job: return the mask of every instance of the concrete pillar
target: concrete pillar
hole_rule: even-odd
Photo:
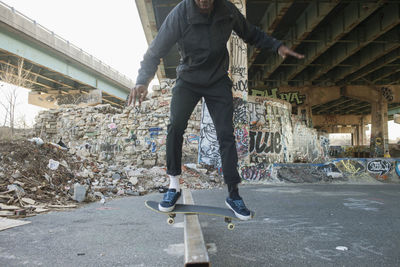
[[[364,145],[366,140],[364,139],[366,139],[365,128],[364,116],[362,116],[360,120],[360,123],[358,127],[359,141],[359,145]]]
[[[354,128],[353,126],[352,139],[352,144],[353,146],[357,146],[361,145],[359,143],[359,126],[355,126]]]
[[[312,110],[312,104],[310,102],[309,90],[308,89],[305,93],[306,97],[305,102],[304,108],[305,107],[307,119],[307,126],[311,128],[313,127]]]
[[[383,157],[389,154],[388,143],[388,105],[386,99],[385,100],[382,95],[378,100],[371,102],[371,125],[372,123],[371,134],[370,149],[371,157]]]

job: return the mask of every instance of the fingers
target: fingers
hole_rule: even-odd
[[[292,56],[297,58],[298,59],[303,59],[304,57],[304,55],[297,53],[285,46],[281,46],[278,51],[279,55],[284,59],[288,56]]]
[[[290,55],[299,59],[303,59],[304,57],[304,55],[297,53],[291,50],[288,50],[289,55]]]
[[[146,90],[145,90],[141,92],[141,97],[139,99],[139,105],[141,105],[141,104],[145,99],[147,95],[148,91]]]
[[[135,89],[131,89],[128,100],[128,105],[129,107],[132,103],[133,91]]]
[[[138,99],[139,107],[143,101],[144,101],[148,93],[148,91],[146,87],[142,85],[136,85],[133,89],[132,87],[129,97],[128,105],[129,107],[132,103],[133,101],[133,107],[137,106],[136,105],[136,99]]]
[[[135,87],[133,90],[133,97],[132,95],[133,101],[133,105],[135,108],[136,103],[137,91]]]

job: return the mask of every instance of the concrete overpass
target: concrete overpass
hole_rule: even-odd
[[[358,0],[318,0],[314,1],[274,0],[230,0],[243,8],[249,21],[277,39],[283,40],[287,46],[305,55],[304,61],[291,58],[282,59],[269,51],[248,47],[247,60],[247,84],[250,95],[274,96],[291,102],[295,114],[303,114],[307,117],[309,126],[331,133],[342,131],[346,128],[339,126],[350,126],[348,131],[353,134],[354,145],[362,145],[366,142],[365,125],[372,122],[371,151],[380,151],[376,156],[382,156],[387,149],[388,134],[387,121],[400,111],[400,1]],[[166,16],[180,0],[136,0],[136,2],[148,42],[153,40]],[[175,48],[163,59],[157,74],[159,78],[175,78],[175,69],[179,61],[179,52]],[[381,148],[375,149],[376,145]]]
[[[29,97],[29,103],[45,107],[53,107],[56,101],[65,103],[69,95],[76,93],[81,94],[87,94],[95,90],[101,91],[101,102],[121,107],[134,84],[129,78],[115,70],[100,60],[87,53],[51,31],[4,3],[0,1],[0,70],[4,71],[7,66],[13,68],[17,66],[19,58],[24,58],[25,68],[30,69],[34,79],[32,90]]]

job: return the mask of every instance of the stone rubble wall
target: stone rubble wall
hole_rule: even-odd
[[[93,157],[98,160],[109,162],[117,162],[122,165],[135,165],[144,167],[161,166],[166,165],[166,143],[167,127],[169,119],[169,108],[171,97],[171,92],[175,80],[163,80],[160,86],[154,86],[150,100],[144,101],[140,107],[128,107],[122,110],[112,107],[108,104],[88,107],[64,106],[58,109],[43,111],[37,115],[35,129],[36,135],[48,141],[57,143],[60,139],[76,154],[85,157]],[[184,137],[183,154],[183,161],[196,162],[197,158],[199,127],[201,112],[200,103],[195,109],[191,117]]]
[[[36,135],[48,141],[57,143],[61,139],[75,154],[86,158],[91,157],[97,160],[110,163],[117,163],[121,166],[130,166],[134,165],[142,167],[166,166],[166,140],[171,94],[175,81],[166,79],[162,81],[160,86],[155,86],[149,100],[143,102],[141,107],[128,107],[122,110],[112,107],[108,104],[88,107],[64,106],[60,108],[41,112],[38,116],[35,127]],[[240,166],[242,177],[246,180],[260,180],[265,179],[266,171],[271,163],[311,162],[322,162],[329,157],[329,141],[328,137],[319,133],[314,129],[309,128],[299,117],[291,114],[291,107],[289,103],[282,100],[263,97],[249,97],[249,103],[250,130],[241,136],[242,146],[247,147],[249,159],[248,164]],[[183,163],[193,163],[198,162],[198,148],[200,137],[201,104],[199,103],[192,114],[184,137],[183,154]]]

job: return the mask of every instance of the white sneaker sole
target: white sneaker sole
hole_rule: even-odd
[[[175,209],[175,205],[172,206],[168,208],[164,207],[162,207],[159,203],[158,207],[161,212],[170,212],[174,210]]]
[[[243,221],[250,220],[251,218],[251,213],[249,216],[245,216],[238,213],[233,209],[232,209],[230,205],[225,201],[225,203],[229,209],[230,209],[234,212],[235,216],[241,220],[245,220]]]

